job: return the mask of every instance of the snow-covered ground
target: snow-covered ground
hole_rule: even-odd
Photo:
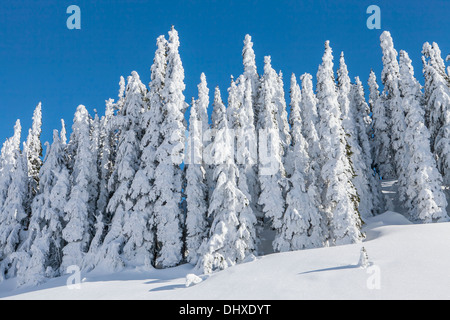
[[[14,289],[14,280],[8,280],[0,285],[0,298],[5,299],[450,299],[450,223],[428,224],[412,224],[400,214],[389,211],[367,221],[364,227],[367,237],[362,244],[315,249],[294,252],[270,254],[216,273],[197,284],[189,287],[185,287],[186,275],[193,273],[193,267],[189,264],[163,270],[129,270],[114,274],[107,274],[96,272],[81,275],[82,282],[79,287],[70,289],[67,285],[70,275],[54,279],[38,287]],[[370,264],[365,270],[358,265],[362,245],[367,250]]]

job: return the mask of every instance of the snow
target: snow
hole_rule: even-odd
[[[383,69],[381,78],[384,88],[381,94],[373,70],[368,81],[370,89],[369,102],[373,112],[373,123],[359,77],[352,85],[342,54],[336,83],[332,51],[328,40],[317,76],[316,95],[313,90],[312,75],[303,74],[301,91],[294,74],[292,78],[289,128],[282,73],[273,70],[270,56],[265,57],[262,78],[257,73],[251,36],[245,36],[243,55],[244,73],[231,83],[227,108],[216,86],[211,121],[214,135],[209,133],[208,109],[209,101],[206,76],[202,73],[198,100],[192,99],[189,137],[186,133],[184,71],[179,53],[178,32],[172,27],[168,41],[159,36],[148,90],[134,71],[127,81],[121,76],[118,101],[107,100],[104,118],[91,117],[84,106],[77,107],[70,143],[66,145],[64,122],[61,132],[61,150],[52,148],[41,163],[41,103],[37,106],[27,141],[20,151],[20,122],[16,123],[14,136],[6,141],[1,151],[0,170],[0,281],[0,298],[7,299],[407,299],[449,299],[448,255],[450,234],[447,201],[450,178],[450,94],[445,64],[436,43],[424,45],[422,53],[425,80],[424,91],[416,79],[407,53],[400,50],[400,64],[389,31],[381,35]],[[194,149],[188,143],[188,153],[204,159],[200,162],[184,157],[185,138],[198,136],[197,131],[211,135],[203,146]],[[373,164],[382,177],[396,180],[379,182],[369,169]],[[387,211],[379,216],[371,216],[386,210],[380,203],[371,203],[379,197],[385,197]],[[369,137],[375,142],[371,149]]]
[[[80,289],[69,289],[66,284],[72,275],[67,275],[52,279],[41,286],[15,289],[15,279],[9,279],[0,284],[0,299],[166,299],[170,300],[187,299],[201,300],[208,299],[344,299],[450,299],[450,278],[448,272],[450,265],[450,257],[447,253],[450,249],[450,223],[422,224],[412,224],[402,215],[391,210],[367,220],[364,229],[367,237],[362,244],[356,244],[272,254],[260,257],[250,262],[240,264],[198,279],[192,275],[194,271],[193,265],[187,264],[162,270],[127,269],[121,272],[111,273],[96,271],[81,275]],[[367,250],[369,265],[365,270],[358,265],[362,246]],[[189,279],[204,280],[194,285],[186,286],[187,275]]]

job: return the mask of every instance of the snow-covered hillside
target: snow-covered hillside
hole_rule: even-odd
[[[221,89],[216,85],[212,104],[205,73],[201,75],[197,99],[193,98],[189,106],[185,100],[184,69],[179,51],[180,41],[177,30],[172,26],[168,38],[158,37],[148,88],[134,70],[128,78],[120,77],[118,100],[108,99],[104,116],[92,116],[84,105],[77,106],[69,141],[63,120],[44,156],[40,139],[42,122],[41,103],[36,107],[27,139],[21,148],[21,123],[17,120],[13,136],[5,141],[0,153],[0,298],[79,299],[231,299],[448,298],[449,287],[450,205],[450,77],[447,73],[437,44],[424,43],[422,53],[424,86],[417,81],[408,52],[396,50],[390,32],[384,31],[379,38],[382,54],[381,93],[374,71],[370,73],[368,103],[361,78],[351,81],[343,51],[336,71],[332,46],[327,40],[314,84],[311,74],[291,77],[288,107],[282,73],[275,70],[270,56],[265,56],[263,73],[258,74],[251,36],[246,35],[242,54],[244,70],[238,78],[231,78],[227,102],[222,97]]]
[[[127,270],[119,273],[111,274],[96,272],[81,275],[82,281],[79,288],[69,289],[66,284],[70,275],[52,279],[45,284],[38,287],[15,289],[15,279],[10,279],[0,285],[0,298],[5,299],[257,299],[450,299],[450,278],[448,274],[450,267],[450,223],[424,224],[412,224],[400,214],[389,211],[381,215],[367,220],[364,229],[367,238],[360,244],[314,249],[267,255],[213,274],[198,284],[189,287],[185,287],[186,275],[193,273],[193,266],[188,264],[162,270]],[[360,251],[363,246],[368,254],[370,266],[365,269],[359,266]]]

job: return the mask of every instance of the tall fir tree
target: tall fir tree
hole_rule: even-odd
[[[343,53],[341,53],[340,64],[338,71],[338,99],[342,115],[342,123],[346,136],[346,140],[351,150],[350,158],[355,174],[352,180],[360,199],[359,211],[362,217],[371,217],[374,213],[374,204],[373,195],[371,192],[369,177],[371,170],[367,163],[362,147],[360,143],[362,137],[366,136],[366,131],[358,130],[357,119],[363,119],[364,115],[357,112],[356,105],[352,104],[351,90],[352,86],[348,73],[347,67]]]
[[[284,155],[285,155],[284,144],[281,138],[279,123],[280,118],[279,111],[279,106],[276,98],[279,82],[278,76],[271,67],[271,59],[267,56],[265,60],[264,74],[262,78],[262,89],[260,93],[260,105],[261,107],[258,122],[258,173],[261,190],[258,203],[261,207],[264,214],[265,224],[278,231],[282,226],[282,216],[285,209],[285,200],[284,195],[286,183],[286,173],[283,162]]]
[[[88,253],[84,256],[83,269],[90,270],[98,264],[98,254],[106,233],[107,227],[111,220],[106,209],[111,193],[108,187],[108,182],[113,169],[115,141],[115,133],[113,128],[115,104],[113,98],[106,101],[105,115],[99,120],[98,163],[99,168],[98,173],[99,177],[98,190],[98,197],[96,205],[95,224],[95,233],[90,245]]]
[[[185,189],[187,210],[186,215],[186,260],[194,265],[198,261],[199,255],[199,249],[203,241],[207,235],[207,226],[208,194],[206,178],[206,173],[203,161],[203,129],[206,128],[204,121],[207,121],[207,110],[209,102],[208,94],[209,90],[206,84],[206,78],[204,74],[201,75],[201,82],[198,86],[199,94],[199,99],[196,101],[192,99],[189,122],[189,139],[187,145],[185,166],[186,185]]]
[[[39,178],[40,184],[39,192],[34,199],[32,205],[32,214],[27,237],[16,256],[19,262],[17,268],[18,284],[37,285],[52,277],[60,275],[59,269],[62,261],[64,242],[62,235],[62,231],[64,227],[64,208],[67,202],[70,190],[69,175],[66,163],[65,148],[65,132],[61,129],[61,137],[56,129],[53,134],[53,142],[51,146],[47,145],[47,152],[41,169]]]
[[[257,137],[254,122],[252,84],[251,79],[241,75],[236,82],[232,79],[231,85],[228,91],[228,104],[227,111],[229,128],[232,130],[234,139],[234,159],[239,171],[238,185],[240,189],[246,196],[250,202],[251,207],[256,212],[260,211],[257,204],[258,200],[259,188],[257,173]]]
[[[390,111],[390,117],[391,147],[394,152],[391,159],[394,161],[395,177],[398,181],[398,187],[400,201],[405,201],[409,197],[405,192],[408,183],[406,179],[408,173],[403,171],[407,169],[410,156],[403,139],[406,131],[405,112],[402,102],[399,79],[399,65],[397,59],[397,52],[394,48],[393,40],[389,32],[385,31],[380,37],[380,43],[383,54],[383,64],[382,81],[384,85],[383,93],[386,98],[386,104]]]
[[[154,265],[156,254],[156,244],[155,221],[153,213],[153,208],[156,197],[154,184],[155,178],[155,169],[158,164],[156,157],[156,151],[162,141],[162,136],[159,130],[164,116],[162,108],[163,104],[163,98],[162,93],[164,88],[167,64],[166,58],[167,54],[167,42],[164,36],[159,36],[156,42],[157,47],[151,68],[151,81],[149,84],[149,90],[146,99],[149,107],[142,115],[142,121],[143,134],[140,144],[141,155],[139,167],[133,179],[131,186],[131,195],[134,200],[134,205],[133,210],[136,216],[140,219],[141,225],[138,229],[140,233],[139,240],[140,246],[140,250],[144,251],[143,255],[146,259],[145,263],[148,265]]]
[[[393,166],[391,158],[392,155],[390,151],[391,150],[390,121],[385,108],[385,100],[384,96],[380,96],[376,76],[372,69],[371,71],[368,82],[370,91],[369,98],[369,103],[372,109],[373,131],[373,145],[372,149],[373,157],[373,166],[378,175],[382,178],[392,178]]]
[[[8,189],[12,179],[11,175],[13,171],[14,166],[16,165],[18,152],[20,150],[21,128],[20,120],[17,120],[14,127],[14,135],[6,140],[3,145],[1,150],[0,167],[0,208],[2,208],[8,195]]]
[[[162,92],[163,99],[162,112],[164,116],[160,129],[162,136],[162,142],[156,151],[156,159],[158,164],[155,170],[155,179],[154,186],[156,198],[154,206],[154,212],[156,227],[156,255],[155,266],[159,268],[175,266],[182,261],[182,231],[181,227],[183,220],[180,207],[182,190],[182,171],[180,167],[183,160],[185,137],[185,127],[184,114],[187,107],[183,93],[185,89],[184,78],[184,70],[179,53],[180,42],[177,31],[172,27],[167,45],[167,65],[164,88]]]
[[[325,242],[322,232],[322,217],[316,202],[318,193],[316,187],[312,182],[311,173],[310,160],[307,152],[308,146],[302,132],[302,120],[300,114],[300,107],[301,93],[300,88],[297,83],[294,73],[291,78],[291,87],[290,94],[291,98],[290,121],[292,145],[289,150],[287,159],[289,176],[289,181],[288,190],[286,198],[286,210],[283,216],[283,225],[277,233],[274,243],[275,250],[280,252],[310,248],[314,248],[323,246]]]
[[[300,107],[300,115],[302,119],[302,131],[307,143],[307,150],[310,161],[311,175],[312,183],[318,186],[317,184],[320,180],[320,174],[319,157],[321,152],[320,149],[320,141],[318,133],[319,121],[319,117],[317,109],[317,102],[318,102],[313,89],[312,76],[306,72],[300,78],[302,83]]]
[[[421,102],[421,98],[420,85],[414,76],[414,71],[408,54],[404,51],[400,51],[400,86],[403,98],[402,102],[406,113],[405,149],[409,151],[409,161],[405,180],[407,181],[406,188],[404,193],[408,195],[407,204],[408,211],[413,219],[418,219],[427,223],[438,221],[449,221],[446,209],[447,205],[446,196],[442,189],[442,177],[436,167],[436,163],[430,148],[430,136],[428,128],[425,126],[424,111]]]
[[[208,211],[208,218],[212,221],[208,238],[203,243],[200,249],[200,258],[197,263],[196,268],[202,272],[207,274],[217,270],[223,270],[252,256],[256,248],[256,240],[255,229],[256,219],[246,195],[237,187],[237,181],[239,174],[233,155],[233,137],[229,128],[225,109],[222,103],[215,103],[213,114],[214,141],[212,143],[211,161],[215,164],[214,179],[216,186],[211,196]],[[216,93],[216,99],[220,97]],[[216,92],[220,92],[217,87]]]
[[[258,102],[258,97],[260,89],[260,78],[257,71],[256,63],[256,59],[255,53],[253,47],[252,37],[247,34],[244,40],[244,46],[242,52],[244,71],[243,75],[244,79],[239,83],[244,84],[248,80],[251,84],[252,100],[252,104],[254,119],[254,125],[256,126],[259,113]]]
[[[317,88],[318,110],[320,118],[319,133],[321,145],[321,177],[324,188],[322,194],[322,201],[329,223],[329,233],[328,237],[330,245],[339,245],[359,242],[364,238],[361,229],[362,221],[358,210],[359,204],[359,198],[352,180],[354,175],[354,171],[350,160],[351,150],[347,142],[342,122],[342,116],[339,105],[333,69],[333,61],[332,50],[327,40],[325,46],[325,52],[317,74]]]
[[[445,74],[445,70],[438,46],[434,42],[433,45],[425,43],[422,51],[423,71],[425,82],[424,88],[425,112],[426,123],[430,131],[430,137],[431,149],[437,160],[437,165],[439,170],[443,176],[445,186],[450,185],[450,99],[450,83],[448,75]]]
[[[133,265],[137,249],[133,244],[135,237],[139,238],[140,229],[146,227],[146,223],[135,219],[137,218],[132,209],[135,202],[135,197],[133,199],[131,186],[137,170],[139,166],[140,150],[140,140],[142,136],[141,118],[145,108],[143,100],[147,92],[145,85],[143,85],[137,72],[133,72],[128,78],[125,95],[122,106],[115,118],[116,127],[119,132],[118,142],[114,167],[109,182],[110,189],[114,191],[107,205],[107,211],[112,217],[111,224],[105,237],[100,252],[101,258],[99,262],[114,270],[119,270],[127,265]],[[144,254],[141,261],[144,265],[145,259],[150,260]]]
[[[282,72],[280,71],[274,83],[274,92],[273,101],[277,107],[277,117],[278,125],[280,133],[280,138],[282,143],[283,149],[283,156],[287,156],[286,155],[291,144],[290,128],[288,121],[287,105],[286,104],[283,76]],[[265,75],[269,75],[273,70],[269,72],[265,71]]]
[[[40,139],[42,128],[41,130],[42,122],[42,106],[40,102],[34,110],[32,126],[29,130],[28,136],[26,142],[26,147],[28,166],[28,173],[30,181],[29,186],[30,198],[34,197],[37,193],[39,188],[39,171],[42,165],[42,145]]]
[[[204,135],[204,142],[203,159],[205,163],[206,179],[208,190],[208,194],[212,194],[215,187],[214,170],[215,172],[216,162],[219,156],[216,153],[220,154],[221,150],[216,150],[214,142],[216,137],[216,128],[221,127],[223,124],[220,122],[223,121],[221,114],[226,114],[226,108],[221,97],[221,93],[219,87],[216,87],[214,91],[214,99],[212,104],[213,108],[211,115],[211,128]]]
[[[84,256],[88,251],[94,231],[95,211],[98,192],[97,159],[93,157],[91,138],[90,134],[91,126],[91,119],[85,107],[80,105],[75,113],[69,145],[73,153],[72,165],[70,175],[71,189],[69,199],[64,208],[64,214],[65,226],[62,232],[63,238],[66,244],[63,249],[63,256],[61,266],[61,272],[65,272],[68,267],[72,265],[82,265]]]
[[[2,214],[0,220],[0,280],[15,276],[16,265],[17,261],[13,256],[21,244],[24,240],[24,231],[28,222],[27,208],[29,199],[28,190],[28,181],[27,156],[26,151],[22,152],[16,149],[14,152],[16,153],[15,157],[16,161],[11,173],[11,182],[8,187],[7,197],[1,210]],[[25,144],[23,149],[26,149]]]
[[[238,115],[238,125],[233,129],[236,136],[236,162],[238,166],[240,174],[238,186],[248,197],[251,206],[258,218],[261,218],[260,209],[258,205],[258,197],[260,190],[258,175],[258,157],[257,144],[258,142],[256,129],[254,123],[254,115],[253,88],[251,80],[240,77],[239,87],[240,99],[242,102],[242,106],[239,110]]]
[[[370,116],[370,108],[365,99],[364,89],[359,77],[355,77],[355,83],[352,87],[351,92],[351,104],[356,115],[355,120],[356,128],[358,139],[358,143],[361,148],[363,160],[366,163],[364,173],[368,182],[369,192],[372,203],[371,208],[372,208],[371,213],[374,215],[384,212],[385,204],[384,197],[382,193],[379,175],[373,169],[373,150],[371,142],[371,138],[373,134],[373,122]]]
[[[388,125],[390,128],[390,144],[384,147],[388,148],[388,157],[392,167],[388,166],[386,171],[381,173],[382,177],[388,179],[394,179],[401,175],[401,171],[405,168],[404,163],[404,153],[402,140],[406,125],[404,119],[404,113],[401,100],[398,83],[399,75],[399,67],[397,59],[397,52],[394,47],[393,41],[391,35],[388,31],[384,31],[380,37],[380,45],[382,49],[383,55],[382,59],[383,65],[381,80],[384,86],[382,95],[386,116],[389,120]]]

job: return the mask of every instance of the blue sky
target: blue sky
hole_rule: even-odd
[[[211,95],[215,86],[220,85],[224,100],[231,75],[238,76],[242,71],[241,53],[245,34],[250,34],[253,39],[258,71],[262,72],[264,55],[271,55],[273,68],[283,71],[287,92],[291,73],[301,74],[308,72],[315,76],[322,57],[324,40],[330,40],[337,64],[340,52],[344,51],[351,78],[359,76],[365,85],[371,68],[380,76],[382,67],[379,37],[383,30],[390,30],[396,49],[409,51],[417,76],[421,80],[421,49],[424,41],[439,43],[444,59],[450,52],[450,0],[408,1],[377,1],[373,0],[343,1],[225,0],[211,1],[174,0],[170,1],[116,0],[101,1],[83,0],[16,0],[0,2],[0,141],[12,135],[15,120],[21,118],[24,139],[30,125],[33,111],[38,102],[43,101],[43,142],[51,139],[52,129],[60,129],[60,119],[64,118],[69,128],[72,123],[73,115],[78,104],[84,104],[92,114],[96,108],[101,116],[104,112],[105,99],[117,97],[119,76],[127,76],[134,70],[139,73],[143,82],[148,85],[156,40],[159,35],[167,34],[172,24],[178,30],[181,42],[180,52],[186,76],[186,101],[197,95],[197,86],[201,72],[205,72]],[[381,8],[381,30],[370,30],[366,27],[367,7],[374,4]],[[73,4],[81,8],[81,30],[70,30],[66,27],[67,7]]]

